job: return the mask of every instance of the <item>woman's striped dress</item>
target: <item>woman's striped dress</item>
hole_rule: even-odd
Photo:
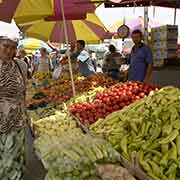
[[[24,159],[25,129],[27,122],[28,118],[27,118],[24,107],[25,91],[25,85],[23,77],[21,73],[17,64],[13,61],[6,61],[0,60],[0,180],[23,180],[24,163]]]

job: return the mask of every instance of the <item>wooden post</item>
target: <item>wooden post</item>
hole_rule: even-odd
[[[65,36],[65,40],[67,45],[67,53],[68,59],[69,69],[71,81],[72,88],[73,94],[74,97],[76,93],[75,91],[75,87],[73,75],[71,62],[70,51],[69,46],[69,42],[67,30],[66,21],[64,10],[64,0],[59,1],[61,2],[61,8],[63,23]]]

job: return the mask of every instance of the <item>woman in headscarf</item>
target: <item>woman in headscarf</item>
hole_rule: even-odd
[[[16,60],[14,60],[18,43],[17,39],[12,37],[4,36],[0,36],[0,180],[23,180],[24,173],[25,157],[25,131],[28,126],[28,117],[25,110],[25,99],[27,67],[25,62]]]

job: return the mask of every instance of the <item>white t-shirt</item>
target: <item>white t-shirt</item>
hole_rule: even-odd
[[[40,72],[49,72],[50,66],[49,58],[47,57],[40,57],[38,60],[38,67],[37,71]]]

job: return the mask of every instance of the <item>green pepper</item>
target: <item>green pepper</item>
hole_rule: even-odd
[[[166,144],[172,141],[178,136],[179,132],[177,129],[175,129],[169,134],[170,135],[164,138],[164,139],[159,142],[161,144]]]
[[[173,128],[169,121],[168,120],[168,124],[165,124],[165,127],[163,127],[162,134],[163,136],[167,136],[172,132]]]
[[[176,138],[176,142],[177,150],[178,155],[180,156],[180,133]]]
[[[152,170],[150,166],[146,161],[142,161],[141,164],[142,168],[146,171],[148,172],[152,172]]]
[[[152,140],[148,140],[147,142],[142,145],[142,149],[145,150],[149,147],[151,146],[152,142]]]
[[[160,167],[153,161],[149,161],[147,162],[151,165],[153,174],[159,177],[163,176],[162,175],[162,173]]]
[[[152,124],[149,120],[146,124],[145,131],[144,135],[147,135],[150,127]]]
[[[174,171],[169,174],[168,179],[171,180],[176,180],[176,168]]]
[[[161,128],[159,126],[155,126],[157,127],[155,128],[153,133],[151,137],[149,138],[152,140],[154,140],[158,138],[161,132]]]
[[[153,156],[152,160],[156,163],[159,164],[160,162],[160,157],[158,156]]]
[[[161,144],[161,152],[164,154],[168,152],[169,148],[169,144],[168,143],[166,144]]]
[[[145,162],[146,161],[150,159],[152,159],[152,153],[148,152],[144,157]]]
[[[152,151],[151,149],[147,151],[150,152],[155,155],[161,158],[162,156],[162,155],[159,151],[153,150]]]
[[[161,180],[169,180],[171,179],[167,179],[169,178],[164,175],[163,174],[161,178],[163,179]]]
[[[130,122],[130,126],[134,132],[135,131],[137,134],[138,130],[137,126],[135,122]]]
[[[153,173],[149,172],[148,171],[148,176],[149,176],[151,180],[162,180],[160,178],[155,176]]]
[[[172,173],[176,172],[176,170],[177,166],[174,162],[165,173],[165,175],[170,175]]]
[[[124,136],[121,141],[120,144],[122,150],[126,155],[127,153],[127,136]]]
[[[162,158],[160,162],[160,165],[164,167],[167,167],[168,161],[169,152],[166,152],[166,153]]]
[[[169,155],[169,159],[176,160],[177,158],[177,148],[175,143],[173,142],[171,142],[172,147],[171,147]]]
[[[142,126],[140,133],[141,136],[144,136],[146,128],[146,123],[143,123]]]
[[[180,130],[180,120],[179,119],[175,121],[171,124],[173,124],[173,128]]]

